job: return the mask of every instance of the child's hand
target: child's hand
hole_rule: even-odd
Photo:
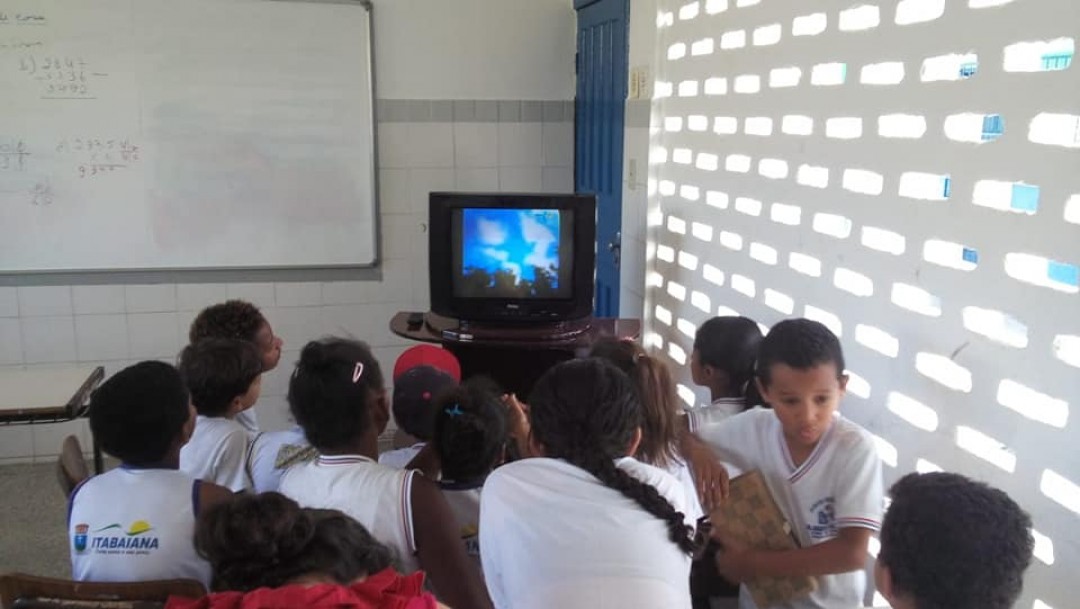
[[[528,406],[520,402],[517,398],[515,394],[505,394],[502,399],[504,404],[507,408],[507,414],[508,434],[517,441],[519,449],[524,452],[527,450],[529,434],[531,429],[528,418]]]
[[[683,445],[684,449],[683,455],[689,463],[692,472],[699,497],[705,510],[710,511],[716,507],[727,497],[729,490],[729,476],[727,470],[716,455],[709,447],[692,435],[688,435]]]

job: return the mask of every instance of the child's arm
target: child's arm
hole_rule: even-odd
[[[428,478],[434,480],[438,479],[441,469],[441,465],[438,455],[435,450],[433,441],[429,441],[424,446],[409,462],[404,469],[410,469],[418,471]]]
[[[867,549],[872,530],[864,528],[850,527],[840,529],[837,537],[809,547],[789,550],[755,550],[746,547],[720,533],[718,537],[723,548],[717,555],[716,562],[719,573],[733,582],[742,582],[765,576],[777,577],[790,576],[794,577],[827,575],[860,570],[866,565]]]
[[[245,431],[239,429],[226,436],[218,454],[218,461],[214,467],[214,482],[226,487],[234,492],[251,491],[253,486],[245,466],[250,445],[248,437]]]
[[[415,531],[415,541],[420,564],[430,577],[434,588],[441,599],[456,609],[491,609],[491,603],[475,563],[468,558],[463,544],[458,535],[454,517],[446,500],[435,483],[420,476],[412,476],[411,501]]]

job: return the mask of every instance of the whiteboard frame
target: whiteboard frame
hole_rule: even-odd
[[[323,280],[356,279],[356,274],[347,271],[358,271],[363,278],[378,280],[382,258],[381,212],[378,155],[378,122],[376,118],[377,89],[374,32],[375,11],[372,0],[265,0],[271,2],[351,5],[367,11],[367,63],[366,68],[369,81],[370,101],[368,110],[372,134],[370,150],[374,253],[371,261],[352,264],[319,265],[157,267],[110,269],[52,269],[0,270],[0,286],[25,285],[62,285],[82,283],[100,285],[119,283],[251,282],[264,281],[294,281],[311,280],[310,270],[323,271]]]

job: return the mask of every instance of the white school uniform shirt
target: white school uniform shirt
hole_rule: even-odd
[[[380,454],[377,463],[398,469],[404,469],[421,450],[425,447],[426,443],[418,443],[411,446],[387,451]]]
[[[235,492],[251,490],[252,486],[245,469],[245,465],[250,438],[244,427],[234,420],[221,417],[209,417],[198,415],[193,434],[188,443],[180,451],[180,470],[195,478],[223,486]]]
[[[881,463],[870,435],[856,424],[837,414],[808,459],[796,468],[790,456],[779,419],[770,409],[757,408],[699,429],[697,434],[724,458],[744,471],[759,470],[779,507],[789,522],[802,548],[835,538],[841,528],[855,527],[879,531],[883,511],[883,488]],[[818,577],[818,589],[808,597],[768,609],[831,609],[861,606],[866,588],[866,573],[862,570]],[[740,609],[755,609],[755,605],[744,587],[740,594]]]
[[[199,500],[200,482],[180,471],[169,469],[145,469],[123,466],[90,478],[76,489],[69,500],[68,527],[73,579],[78,581],[127,582],[180,578],[195,579],[208,586],[211,578],[211,565],[196,554],[193,539]]]
[[[288,461],[290,457],[310,448],[302,429],[298,425],[292,429],[280,431],[258,433],[252,439],[248,450],[246,468],[255,493],[271,492],[279,489],[281,478],[288,466],[282,461]]]
[[[378,540],[389,547],[396,555],[396,565],[402,573],[407,574],[420,570],[416,549],[411,502],[411,488],[415,471],[390,468],[362,455],[347,455],[331,456],[321,455],[314,461],[291,467],[283,474],[279,491],[304,507],[340,510],[359,522]]]
[[[235,416],[234,420],[240,424],[249,434],[254,435],[260,431],[256,413],[254,406],[239,413]]]
[[[686,411],[689,418],[689,427],[691,432],[695,432],[701,427],[717,423],[725,419],[738,414],[746,410],[745,400],[741,398],[717,398],[711,402],[709,406],[693,409]]]
[[[691,558],[670,539],[667,524],[615,489],[609,488],[588,472],[562,460],[546,458],[529,458],[498,467],[487,479],[481,500],[480,531],[481,558],[487,588],[496,609],[631,609],[690,608],[689,585]],[[617,467],[653,487],[679,511],[685,511],[683,489],[676,479],[662,470],[627,457],[616,462]]]
[[[471,484],[459,484],[444,481],[439,483],[442,492],[454,516],[459,536],[464,546],[466,553],[475,563],[478,569],[482,571],[479,536],[480,509],[483,485],[483,481]]]
[[[675,457],[664,469],[679,481],[683,491],[686,520],[695,525],[697,521],[704,513],[696,487],[691,470],[686,462],[679,457]]]

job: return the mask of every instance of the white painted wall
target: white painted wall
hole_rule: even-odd
[[[375,0],[375,32],[379,97],[385,99],[505,99],[565,100],[574,98],[574,60],[576,48],[576,16],[570,0]]]

